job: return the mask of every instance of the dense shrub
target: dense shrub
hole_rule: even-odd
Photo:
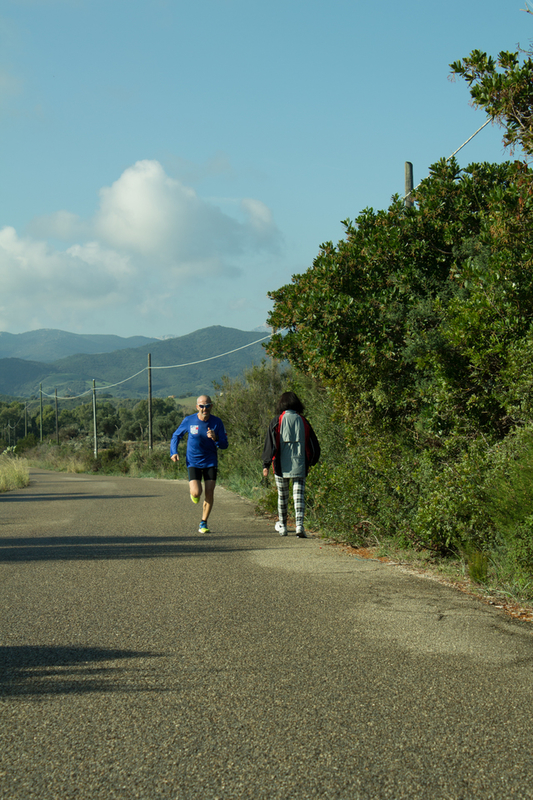
[[[24,438],[17,440],[15,451],[18,456],[23,453],[29,449],[34,448],[38,443],[36,435],[32,433],[28,433]]]
[[[151,450],[146,447],[135,447],[128,459],[130,474],[139,474],[151,476],[166,477],[175,477],[179,469],[170,459],[168,443],[163,445],[159,445]]]

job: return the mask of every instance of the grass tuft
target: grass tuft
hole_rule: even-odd
[[[0,492],[5,492],[13,489],[25,487],[29,484],[29,469],[28,462],[24,459],[19,458],[11,455],[2,454],[0,457]]]

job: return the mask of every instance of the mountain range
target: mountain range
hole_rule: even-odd
[[[116,397],[143,398],[147,396],[148,378],[148,357],[150,353],[152,392],[154,397],[176,396],[181,397],[212,391],[214,381],[219,382],[224,375],[236,379],[245,369],[259,363],[267,357],[260,340],[267,336],[267,332],[251,331],[247,332],[221,326],[212,326],[184,336],[161,340],[144,337],[123,338],[118,336],[73,334],[62,331],[44,329],[21,334],[0,333],[0,394],[11,397],[31,398],[38,395],[40,384],[44,394],[51,395],[57,391],[59,397],[80,395],[93,387],[93,379],[101,397],[102,391]]]
[[[64,357],[79,354],[92,354],[107,353],[128,348],[135,348],[158,341],[159,339],[140,336],[126,338],[114,335],[87,334],[76,334],[54,329],[40,329],[19,334],[0,332],[0,359],[9,358],[15,358],[40,362],[52,363]]]

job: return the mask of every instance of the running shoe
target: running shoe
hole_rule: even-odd
[[[308,537],[302,525],[296,528],[296,534],[298,538],[308,538]]]
[[[200,498],[198,497],[196,497],[191,494],[191,500],[194,504],[198,504]]]
[[[202,520],[200,523],[199,528],[199,533],[209,533],[210,531],[208,527],[207,526],[206,522]]]
[[[275,529],[280,535],[281,536],[287,536],[287,529],[285,525],[279,521],[275,524]]]

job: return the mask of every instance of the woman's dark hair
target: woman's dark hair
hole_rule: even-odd
[[[304,410],[304,406],[303,404],[294,392],[290,391],[282,394],[277,404],[276,413],[278,415],[287,410],[292,410],[300,414],[302,414]]]

